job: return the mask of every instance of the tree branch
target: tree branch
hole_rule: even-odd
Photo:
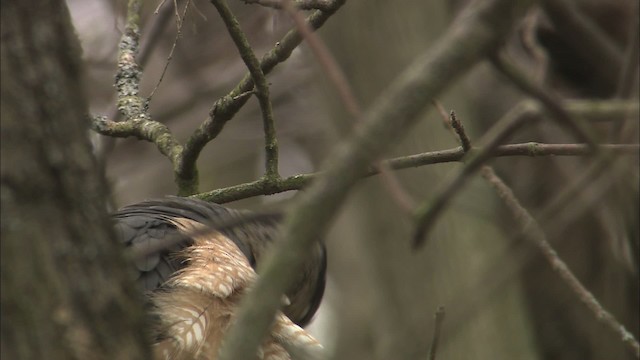
[[[141,72],[139,67],[135,60],[138,51],[140,34],[139,28],[141,4],[139,0],[130,0],[128,3],[127,18],[124,32],[119,45],[118,68],[116,75],[116,87],[118,95],[118,109],[128,118],[136,116],[143,111],[144,107],[143,102],[139,101],[138,97]]]
[[[418,208],[415,214],[416,222],[416,230],[414,234],[413,243],[415,248],[422,246],[428,234],[438,217],[447,207],[451,199],[467,181],[486,161],[490,156],[492,151],[496,148],[523,125],[538,118],[534,105],[530,102],[521,102],[498,121],[484,136],[480,142],[486,145],[478,152],[469,152],[469,159],[465,159],[465,166],[457,172],[457,174],[440,189],[436,193],[435,198],[428,203]]]
[[[215,6],[224,22],[244,62],[248,69],[256,89],[256,93],[262,113],[265,138],[265,176],[273,180],[279,178],[278,167],[278,146],[271,102],[269,95],[269,88],[263,71],[258,60],[253,51],[245,35],[241,29],[237,20],[229,8],[225,0],[211,0],[211,3]]]
[[[310,184],[321,173],[297,174],[274,182],[263,179],[214,190],[193,195],[193,197],[216,203],[226,203],[262,195],[270,195],[283,192],[302,189]],[[535,157],[552,156],[588,156],[594,154],[587,144],[548,144],[533,142],[528,143],[510,144],[498,146],[490,153],[490,157],[500,157],[523,156]],[[462,161],[465,155],[464,151],[461,147],[453,148],[405,156],[383,161],[382,165],[394,170],[420,167],[427,165]],[[602,148],[618,154],[637,155],[640,150],[640,144],[602,144]],[[379,174],[379,170],[372,168],[364,174],[363,178]],[[482,147],[473,147],[470,152],[481,153],[488,151]]]
[[[598,302],[594,296],[584,287],[558,255],[547,240],[543,230],[527,209],[522,206],[513,193],[511,189],[495,172],[491,166],[483,165],[480,171],[482,175],[496,191],[521,227],[523,235],[531,239],[540,250],[545,258],[550,264],[552,268],[579,298],[595,315],[597,319],[603,322],[617,333],[625,344],[631,347],[637,357],[640,357],[640,346],[631,333],[606,310]],[[471,143],[465,132],[461,122],[457,119],[453,110],[450,117],[452,126],[459,138],[466,153],[471,147]],[[598,161],[605,157],[597,157]],[[455,188],[460,191],[460,187]]]
[[[198,155],[207,143],[217,137],[224,127],[227,121],[231,120],[247,101],[254,89],[254,82],[250,72],[241,80],[231,92],[216,101],[210,109],[208,118],[201,124],[186,142],[184,155],[183,172],[187,173],[193,169]],[[288,59],[293,51],[302,42],[302,37],[296,29],[292,29],[277,43],[274,48],[265,54],[259,63],[263,74],[268,74],[280,63]],[[306,19],[310,26],[315,30],[319,29],[328,19],[332,15],[344,4],[345,0],[334,0],[328,9],[321,11],[315,11]]]
[[[530,239],[540,250],[545,258],[552,268],[571,289],[577,295],[579,299],[594,315],[596,319],[604,324],[619,336],[622,342],[630,348],[637,358],[640,358],[640,345],[631,333],[606,310],[575,276],[549,243],[543,230],[533,217],[519,202],[511,190],[495,173],[490,167],[483,167],[482,171],[482,175],[496,190],[499,196],[511,211],[526,237]]]
[[[139,139],[154,143],[162,154],[166,156],[173,164],[177,161],[181,153],[182,147],[175,139],[169,129],[164,124],[151,120],[145,119],[144,117],[131,119],[117,123],[102,116],[95,116],[91,118],[91,129],[100,134],[105,136],[125,138],[133,136]]]
[[[303,10],[312,10],[314,9],[326,11],[330,11],[333,6],[333,1],[329,0],[296,0],[292,1],[297,8]],[[241,0],[247,4],[257,4],[263,6],[277,9],[281,9],[285,7],[283,0]]]
[[[496,47],[512,26],[516,15],[521,14],[528,2],[516,2],[504,0],[475,2],[466,9],[455,24],[430,50],[415,60],[374,103],[365,116],[365,120],[348,140],[342,144],[326,158],[331,160],[323,166],[323,172],[293,206],[286,219],[282,234],[282,241],[275,245],[274,250],[259,269],[261,276],[249,296],[244,297],[240,308],[223,344],[220,360],[240,359],[252,359],[280,304],[281,295],[289,284],[295,272],[306,260],[308,250],[327,230],[329,221],[333,218],[349,190],[368,170],[369,164],[381,155],[391,144],[399,139],[418,118],[429,101]]]
[[[445,316],[445,309],[443,306],[439,306],[435,314],[435,318],[434,333],[432,339],[431,346],[429,352],[429,360],[436,360],[437,350],[441,333],[442,324],[443,324]]]

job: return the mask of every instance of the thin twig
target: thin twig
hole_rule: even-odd
[[[176,22],[176,26],[181,29],[184,18],[185,17],[181,18],[178,9],[178,5],[177,0],[173,0],[174,6],[175,16]]]
[[[141,42],[139,53],[137,58],[140,66],[144,68],[150,58],[150,56],[161,38],[165,29],[168,20],[175,14],[175,10],[171,11],[173,6],[169,5],[164,7],[162,6],[165,1],[162,1],[158,6],[154,12],[155,16],[149,25],[145,26],[144,33],[145,35]]]
[[[455,111],[451,109],[449,117],[451,126],[456,133],[461,143],[463,150],[465,153],[471,150],[472,146],[471,147],[471,142],[466,133],[464,129],[463,125],[457,118]]]
[[[558,255],[547,240],[544,232],[530,213],[519,202],[509,187],[495,172],[491,166],[483,165],[480,170],[482,175],[495,189],[500,197],[505,203],[522,229],[523,234],[532,240],[539,249],[552,268],[580,299],[594,314],[597,319],[603,322],[616,332],[621,337],[622,341],[634,351],[636,356],[640,357],[640,346],[631,333],[606,310],[598,302],[594,296],[584,287]],[[470,141],[462,125],[452,112],[451,120],[452,126],[463,144],[470,148]]]
[[[442,325],[444,321],[445,315],[445,309],[443,306],[439,306],[435,314],[435,318],[434,331],[433,335],[428,359],[431,360],[436,360],[437,350],[441,333]]]
[[[567,100],[562,103],[563,108],[573,116],[580,121],[599,122],[614,122],[623,116],[638,116],[640,113],[640,104],[636,101],[611,99],[613,100]],[[434,105],[444,120],[448,120],[446,111],[437,101],[433,101]],[[256,92],[252,90],[235,96],[232,100],[241,100],[252,95]],[[192,100],[187,100],[187,102],[176,107],[183,108],[190,106]],[[451,127],[448,121],[442,121],[448,129]],[[117,136],[126,138],[126,134]],[[112,117],[106,117],[112,119]]]
[[[418,208],[415,213],[416,225],[413,241],[414,249],[423,245],[428,233],[441,213],[445,210],[452,198],[459,190],[490,156],[492,151],[502,143],[513,133],[523,125],[538,118],[534,106],[530,103],[526,102],[522,102],[511,110],[501,119],[485,134],[484,139],[481,143],[485,144],[481,151],[469,153],[470,159],[466,159],[464,167],[456,173],[453,179],[447,182],[442,189],[438,190],[434,199]]]
[[[212,105],[207,118],[194,132],[186,142],[180,173],[186,176],[195,172],[195,163],[199,154],[207,143],[218,136],[226,124],[244,105],[250,97],[241,95],[251,93],[254,89],[254,82],[252,76],[249,72],[228,94],[219,99]],[[288,59],[293,51],[301,42],[302,38],[297,29],[294,28],[288,32],[272,49],[264,55],[260,62],[260,67],[264,74],[268,74],[279,64]],[[317,31],[344,3],[344,0],[333,0],[330,9],[322,11],[315,11],[306,19],[310,26]]]
[[[176,35],[160,76],[154,88],[148,97],[148,102],[151,102],[153,96],[159,87],[165,75],[169,65],[171,61],[179,39],[183,35],[181,33],[184,22],[186,19],[188,8],[191,3],[191,0],[187,0],[184,8],[183,13],[182,20],[178,19],[177,30]],[[175,6],[178,4],[174,2]]]
[[[276,182],[268,182],[263,179],[197,194],[193,196],[203,200],[219,203],[225,203],[262,195],[268,195],[295,190],[299,190],[307,186],[320,173],[308,173],[295,175]],[[594,154],[587,144],[547,144],[530,142],[526,143],[501,145],[494,149],[490,157],[526,156],[530,157],[551,156],[588,156]],[[427,165],[462,161],[465,155],[464,149],[460,147],[450,149],[428,152],[395,158],[381,163],[393,170],[397,170],[420,167]],[[600,146],[616,154],[637,155],[640,150],[640,144],[605,144]],[[365,177],[373,176],[379,174],[378,169],[372,168],[362,176]],[[470,152],[479,153],[487,151],[480,147],[473,147]]]
[[[241,57],[249,71],[256,88],[256,95],[258,99],[262,114],[265,137],[265,155],[266,161],[265,166],[266,170],[265,174],[266,178],[275,179],[279,178],[278,167],[278,147],[268,84],[261,66],[237,20],[225,0],[211,0],[223,20],[232,39],[239,51]]]
[[[532,242],[524,240],[524,231],[516,229],[509,237],[507,248],[494,258],[503,260],[493,261],[490,267],[483,272],[474,285],[456,292],[451,299],[466,299],[469,294],[474,294],[473,300],[465,302],[467,306],[458,306],[456,312],[450,313],[449,322],[452,335],[465,327],[469,319],[481,304],[486,303],[492,296],[496,296],[498,292],[510,279],[517,278],[520,272],[532,263],[537,252]],[[549,217],[544,221],[542,216],[537,216],[538,224],[544,224],[548,238],[554,238],[557,246],[568,238],[560,235],[566,230],[566,224],[572,220],[558,216]],[[599,196],[593,196],[587,202],[565,213],[570,213],[573,218],[581,217],[585,213],[600,206],[601,201]],[[605,197],[612,182],[599,186],[600,195]],[[596,181],[595,177],[589,176],[590,181]],[[510,271],[505,271],[505,266],[509,267]],[[573,203],[567,200],[566,203]]]
[[[531,241],[540,249],[544,257],[553,269],[578,297],[581,302],[593,313],[596,319],[604,324],[620,337],[623,343],[630,348],[636,357],[640,358],[640,345],[631,333],[606,310],[602,306],[593,295],[579,281],[549,243],[543,230],[537,222],[519,202],[511,190],[495,173],[490,167],[484,166],[481,171],[482,175],[496,190],[500,198],[502,199],[513,214],[515,219]]]
[[[302,10],[327,10],[331,9],[332,5],[332,0],[294,0],[293,2],[296,7]],[[285,7],[285,0],[241,0],[247,4],[257,4],[263,6],[277,9],[281,9]]]

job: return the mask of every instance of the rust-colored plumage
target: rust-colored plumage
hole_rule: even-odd
[[[142,286],[149,290],[150,312],[155,325],[153,331],[155,359],[215,359],[225,333],[232,321],[239,300],[256,278],[254,267],[260,260],[260,256],[272,240],[276,223],[273,219],[238,221],[232,226],[217,230],[214,223],[235,218],[242,220],[243,214],[217,205],[194,200],[173,197],[129,206],[114,214],[122,241],[135,249],[151,248],[150,252],[136,262]],[[320,246],[295,285],[286,295],[287,306],[277,315],[271,330],[257,354],[260,359],[290,359],[288,348],[302,348],[307,354],[319,351],[321,345],[294,322],[303,325],[310,320],[317,308],[322,296],[326,263],[324,249]],[[156,245],[170,241],[170,249]]]

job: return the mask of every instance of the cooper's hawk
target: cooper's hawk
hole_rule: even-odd
[[[160,359],[215,359],[223,336],[232,320],[239,300],[256,278],[255,268],[270,245],[276,238],[279,215],[255,215],[199,200],[175,197],[168,198],[147,201],[125,207],[113,214],[117,232],[122,242],[133,251],[138,282],[149,296],[151,317],[155,323],[153,337],[155,358]],[[284,298],[286,306],[276,317],[272,330],[259,350],[258,357],[265,359],[289,359],[288,347],[314,349],[320,348],[319,343],[300,328],[309,322],[319,306],[325,288],[326,255],[323,245],[318,244],[309,260]]]

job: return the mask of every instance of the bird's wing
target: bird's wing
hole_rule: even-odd
[[[117,236],[122,243],[131,250],[134,256],[135,268],[139,283],[143,290],[152,291],[156,289],[169,279],[173,273],[184,267],[182,261],[174,256],[178,252],[193,242],[190,235],[177,229],[173,220],[179,218],[189,219],[196,222],[213,226],[242,217],[242,213],[219,205],[198,200],[178,197],[168,197],[162,199],[150,200],[124,207],[113,214]],[[248,259],[251,265],[256,262],[249,245],[244,243],[234,236],[229,237]],[[225,230],[229,232],[239,231],[232,226]]]

